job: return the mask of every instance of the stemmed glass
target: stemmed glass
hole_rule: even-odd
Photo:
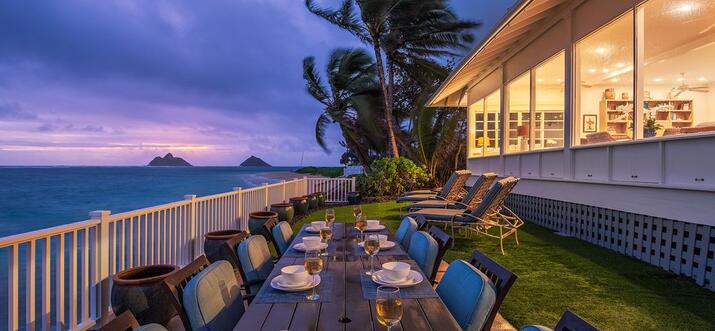
[[[369,256],[370,269],[367,273],[367,275],[372,275],[374,272],[374,256],[379,252],[380,248],[379,236],[376,234],[369,234],[364,242],[364,250]]]
[[[378,320],[382,325],[386,326],[388,331],[390,331],[392,327],[398,324],[402,318],[403,312],[402,302],[399,293],[399,287],[381,286],[377,288],[376,307]]]
[[[325,253],[321,254],[325,256],[329,255],[328,254],[327,251],[330,239],[331,239],[333,234],[332,225],[329,224],[319,229],[319,234],[322,242],[326,244],[325,249]]]
[[[315,276],[321,272],[323,268],[323,261],[320,250],[308,250],[305,252],[304,265],[305,269],[312,278],[312,290],[310,294],[306,296],[306,299],[313,301],[319,300],[321,296],[317,294],[315,280]]]
[[[334,209],[330,208],[325,210],[325,219],[327,226],[332,227],[333,222],[334,224],[335,218],[336,218]]]
[[[358,240],[362,241],[364,238],[364,231],[367,226],[366,216],[362,213],[361,213],[356,216],[355,228],[356,227],[360,232],[360,239]]]
[[[358,215],[362,213],[361,206],[358,204],[353,206],[353,214],[356,219]]]

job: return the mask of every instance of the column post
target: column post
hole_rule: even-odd
[[[196,237],[197,233],[196,226],[197,226],[196,221],[196,202],[195,204],[196,194],[189,194],[184,196],[184,200],[190,201],[189,208],[190,206],[189,219],[189,236],[188,240],[189,244],[188,250],[190,261],[192,261],[196,258],[198,249],[197,248],[197,242]]]
[[[89,213],[90,219],[99,221],[96,234],[96,256],[93,281],[95,287],[93,291],[90,291],[92,305],[90,306],[92,319],[94,319],[98,325],[102,326],[108,322],[108,313],[110,305],[110,277],[109,273],[111,260],[109,255],[110,241],[109,228],[110,224],[109,220],[111,211],[105,210],[97,210]]]

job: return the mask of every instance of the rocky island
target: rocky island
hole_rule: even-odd
[[[156,156],[147,166],[174,166],[172,167],[193,166],[183,159],[179,157],[174,157],[171,153],[167,153],[164,157]]]
[[[261,159],[257,157],[252,155],[247,159],[240,164],[241,167],[270,167],[272,166]]]

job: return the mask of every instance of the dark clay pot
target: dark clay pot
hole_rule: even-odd
[[[279,221],[283,221],[291,223],[294,216],[294,208],[292,204],[288,203],[277,203],[270,206],[270,211],[277,213]]]
[[[274,212],[266,211],[259,211],[257,212],[253,212],[249,214],[249,222],[248,222],[250,234],[253,235],[263,235],[266,240],[270,242],[271,236],[267,232],[264,225],[267,221],[273,218],[277,218],[278,214]]]
[[[294,210],[296,215],[303,215],[307,213],[308,209],[308,197],[306,196],[300,196],[302,197],[298,197],[290,198],[290,202],[293,204]]]
[[[112,276],[111,301],[113,311],[117,316],[128,310],[135,316],[140,325],[155,323],[166,325],[170,319],[178,314],[171,303],[171,295],[163,289],[162,282],[166,277],[180,269],[177,265],[150,265],[125,270]]]
[[[237,260],[237,256],[235,252],[236,247],[233,247],[233,252],[229,251],[229,247],[225,245],[225,242],[241,234],[243,232],[239,230],[222,230],[220,231],[215,231],[205,234],[204,248],[204,252],[211,263],[222,260],[228,261],[233,267],[234,271],[238,270],[240,262]]]
[[[361,200],[361,197],[359,193],[357,192],[348,192],[347,195],[348,204],[353,205],[360,204]]]
[[[309,209],[312,210],[317,209],[318,207],[318,198],[315,192],[306,196],[308,197],[308,201]]]
[[[324,192],[316,192],[315,194],[317,195],[318,201],[318,205],[321,207],[325,206],[326,200],[326,193]]]

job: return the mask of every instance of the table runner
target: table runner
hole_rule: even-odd
[[[299,292],[286,292],[275,289],[270,285],[271,280],[282,273],[280,269],[288,265],[295,264],[290,262],[280,261],[275,266],[273,270],[255,297],[253,303],[271,304],[278,303],[291,303],[314,302],[329,302],[333,300],[333,286],[334,276],[331,272],[327,271],[327,265],[320,274],[321,282],[316,289],[321,298],[320,300],[316,301],[307,300],[306,297],[310,290]]]
[[[395,242],[397,244],[393,248],[386,250],[382,249],[378,252],[377,256],[389,256],[408,255],[399,243]],[[359,256],[368,256],[363,247],[356,244],[354,247],[354,255]]]
[[[405,299],[433,298],[438,296],[427,278],[413,260],[402,260],[410,265],[412,270],[416,270],[420,272],[424,279],[421,283],[411,287],[400,288],[400,298]],[[360,270],[360,278],[363,296],[366,299],[371,300],[375,300],[376,298],[377,289],[380,285],[372,281],[371,276],[367,275],[365,270]],[[379,269],[378,265],[375,269]]]

